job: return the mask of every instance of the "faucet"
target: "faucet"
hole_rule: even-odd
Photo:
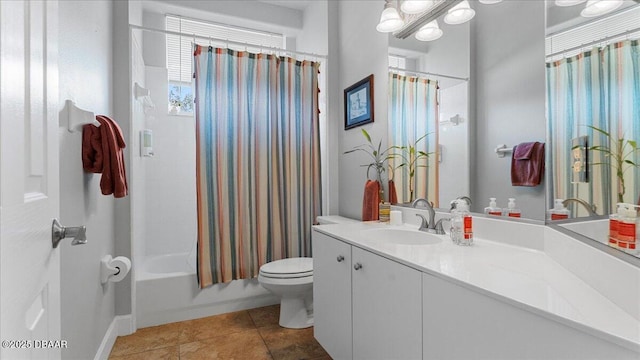
[[[424,231],[435,230],[435,211],[432,205],[427,199],[423,198],[418,198],[412,202],[412,208],[416,208],[419,203],[422,202],[425,204],[429,213],[429,217],[428,222],[420,213],[415,215],[419,217],[423,220],[419,229],[420,231]]]
[[[589,214],[589,216],[597,216],[596,209],[596,205],[594,204],[590,204],[585,201],[581,199],[575,198],[568,198],[563,201],[563,206],[567,207],[567,204],[571,202],[575,202],[580,204],[584,206],[587,210]]]
[[[451,219],[449,218],[442,218],[438,220],[435,225],[435,233],[439,235],[442,235],[446,234],[443,228],[442,223],[444,221],[451,221]]]

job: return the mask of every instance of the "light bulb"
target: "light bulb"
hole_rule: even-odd
[[[407,14],[419,14],[431,8],[434,4],[434,0],[404,0],[401,5],[401,11]]]
[[[447,14],[444,18],[445,23],[453,25],[460,24],[464,23],[472,19],[475,15],[475,10],[471,9],[468,0],[463,0],[455,6],[448,10]]]
[[[615,10],[621,6],[624,0],[588,0],[585,8],[581,11],[580,15],[584,17],[594,17],[606,14]]]
[[[580,4],[585,2],[587,0],[555,0],[555,3],[557,6],[564,7],[572,6]]]
[[[382,32],[392,32],[396,31],[400,29],[404,26],[404,22],[394,6],[387,3],[381,15],[379,24],[376,27],[377,31]]]
[[[439,28],[437,20],[433,20],[420,28],[416,33],[415,38],[420,41],[431,41],[439,39],[443,35],[443,31]]]
[[[496,4],[502,2],[502,0],[479,0],[480,3],[485,4]],[[586,0],[581,0],[584,1]]]

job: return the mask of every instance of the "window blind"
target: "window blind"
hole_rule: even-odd
[[[271,33],[194,20],[168,15],[166,19],[166,29],[170,31],[196,35],[200,37],[211,38],[211,45],[216,46],[227,47],[226,41],[247,43],[247,50],[259,51],[261,47],[267,47],[284,49],[285,37],[281,34]],[[192,49],[193,37],[167,34],[167,60],[169,81],[192,82]],[[200,39],[195,39],[199,45],[209,45],[208,41]],[[230,43],[229,48],[235,48]],[[216,39],[224,39],[225,41],[215,40]]]

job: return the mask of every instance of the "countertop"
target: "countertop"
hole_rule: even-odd
[[[640,352],[640,321],[620,308],[605,296],[556,262],[543,251],[496,242],[476,237],[472,246],[460,246],[453,244],[448,235],[432,235],[442,238],[441,243],[430,245],[400,245],[372,240],[367,230],[379,228],[393,228],[416,231],[416,227],[408,225],[392,226],[375,222],[360,222],[348,224],[337,224],[314,226],[315,230],[408,266],[417,270],[457,283],[474,291],[480,292],[537,314],[565,324]]]

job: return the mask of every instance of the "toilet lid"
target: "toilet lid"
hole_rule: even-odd
[[[268,277],[285,278],[296,278],[308,276],[313,276],[313,258],[304,257],[302,258],[289,258],[270,262],[261,266],[260,271],[261,275]]]

